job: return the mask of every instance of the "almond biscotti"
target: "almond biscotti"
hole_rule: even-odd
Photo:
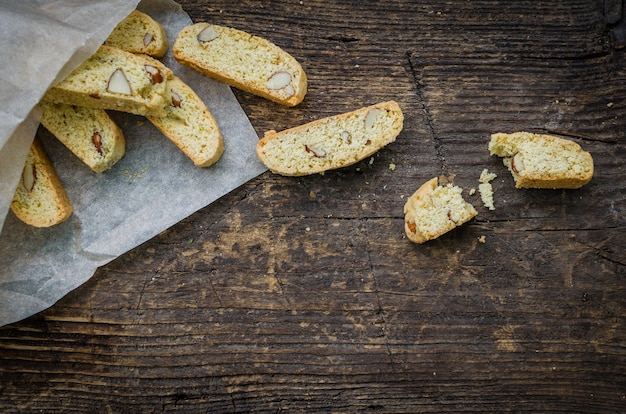
[[[125,19],[120,22],[105,41],[105,45],[119,48],[132,53],[145,54],[158,58],[163,57],[168,49],[168,41],[163,26],[148,15],[137,10],[133,10]]]
[[[165,116],[165,94],[167,82],[173,75],[172,71],[160,62],[147,56],[127,52],[117,48],[106,46],[101,46],[96,53],[91,56],[69,75],[64,79],[49,89],[43,99],[46,102],[63,103],[91,108],[116,110],[141,115]]]
[[[258,144],[256,149],[258,157],[272,172],[288,176],[299,176],[318,173],[351,165],[373,154],[388,144],[394,141],[403,128],[403,114],[398,104],[392,100],[353,111],[325,118],[280,132],[268,131]]]
[[[41,124],[83,162],[94,171],[100,173],[110,168],[122,158],[125,152],[125,139],[122,131],[105,110],[80,107],[72,105],[45,102],[40,104],[42,111]]]
[[[405,232],[410,241],[417,243],[423,243],[429,240],[433,240],[468,221],[477,215],[475,208],[463,199],[461,188],[450,183],[443,185],[439,185],[439,178],[433,178],[422,185],[407,201],[404,206],[405,220]]]
[[[214,117],[194,91],[178,77],[173,77],[168,83],[168,103],[166,107],[166,117],[147,116],[148,120],[153,124],[199,167],[207,167],[215,163],[221,156],[224,150],[222,134]]]
[[[594,171],[594,166],[591,154],[582,150],[578,144],[572,141],[554,136],[524,132],[517,132],[512,134],[498,133],[492,135],[489,145],[490,154],[504,157],[503,161],[512,174],[517,188],[561,188],[576,189],[588,183],[592,178]]]
[[[27,224],[37,227],[49,227],[61,223],[71,216],[73,209],[55,169],[38,139],[35,138],[27,157],[20,181],[15,191],[11,205],[11,209],[20,220]]]
[[[295,106],[303,100],[307,89],[307,77],[299,62],[285,51],[269,41],[236,29],[205,23],[198,23],[182,29],[173,46],[173,54],[177,61],[223,83],[287,106]]]

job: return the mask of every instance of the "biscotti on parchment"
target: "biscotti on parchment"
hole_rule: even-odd
[[[594,166],[591,154],[582,150],[578,144],[570,140],[554,136],[524,132],[518,132],[510,134],[500,133],[492,134],[489,146],[490,154],[504,157],[503,162],[511,172],[517,188],[561,188],[576,189],[588,183],[593,176]]]
[[[463,199],[461,188],[450,183],[439,185],[439,178],[433,178],[422,185],[407,201],[404,206],[405,220],[405,232],[410,241],[420,244],[438,237],[472,219],[477,213],[474,207]]]
[[[56,104],[43,101],[40,105],[42,111],[41,124],[83,162],[94,171],[100,173],[110,168],[123,157],[125,150],[125,139],[122,131],[105,110],[88,108],[65,104]]]
[[[147,55],[158,58],[163,57],[168,49],[168,41],[163,26],[148,15],[137,10],[133,10],[125,19],[120,22],[105,41],[105,45],[119,48],[128,52]]]
[[[299,62],[284,50],[267,40],[236,29],[205,23],[197,23],[183,29],[178,35],[173,47],[173,54],[177,61],[221,82],[286,106],[295,106],[303,100],[307,89],[307,77]]]
[[[20,220],[27,224],[37,227],[49,227],[65,221],[72,214],[73,209],[55,169],[43,148],[39,140],[35,138],[28,154],[23,170],[21,178],[15,191],[11,205],[11,209]]]
[[[148,115],[147,119],[153,124],[199,167],[207,167],[215,163],[221,156],[224,150],[222,134],[214,117],[194,91],[178,77],[173,77],[168,83],[166,113],[163,117],[152,116]]]
[[[173,75],[172,71],[160,62],[147,56],[127,52],[120,49],[108,46],[101,46],[97,51],[64,79],[49,89],[43,99],[46,102],[63,103],[91,108],[116,110],[141,115],[165,116],[165,94],[167,82]]]
[[[289,176],[299,176],[318,173],[351,165],[373,154],[388,144],[394,141],[403,128],[403,114],[398,104],[393,101],[387,101],[353,111],[317,120],[310,123],[279,132],[272,130],[267,132],[257,145],[257,157],[274,173]]]

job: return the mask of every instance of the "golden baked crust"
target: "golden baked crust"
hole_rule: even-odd
[[[49,227],[61,223],[71,216],[73,209],[60,180],[51,162],[38,139],[35,138],[29,152],[23,171],[21,179],[15,191],[11,205],[11,209],[22,222],[37,227]]]
[[[576,143],[570,140],[554,136],[524,132],[518,132],[510,134],[500,133],[492,134],[489,146],[490,154],[504,157],[503,162],[510,171],[515,181],[517,188],[545,188],[554,189],[558,188],[575,189],[587,184],[593,178],[594,168],[593,159],[590,153],[585,151]]]
[[[456,227],[461,225],[478,214],[472,205],[464,200],[461,194],[462,189],[449,183],[444,186],[438,184],[438,178],[434,178],[421,185],[408,199],[404,206],[405,222],[405,233],[411,242],[420,243],[435,239]]]
[[[216,120],[203,102],[192,89],[179,78],[173,77],[168,83],[166,113],[164,117],[147,116],[147,119],[151,122],[187,156],[199,167],[208,167],[219,160],[224,150],[222,134]]]
[[[181,30],[173,46],[173,54],[177,61],[221,82],[286,106],[295,106],[303,100],[307,89],[307,77],[299,62],[285,51],[269,41],[236,29],[205,23],[197,23]]]
[[[392,100],[353,111],[321,119],[280,132],[268,131],[258,144],[256,149],[258,157],[272,172],[289,176],[299,176],[317,173],[351,165],[373,154],[388,144],[394,141],[403,128],[403,114],[398,104]]]

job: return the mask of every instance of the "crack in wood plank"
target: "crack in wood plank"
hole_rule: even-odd
[[[436,133],[433,116],[432,116],[428,102],[424,92],[426,86],[424,82],[423,69],[424,64],[421,63],[421,58],[417,58],[413,59],[414,55],[413,53],[407,53],[407,57],[412,76],[415,86],[419,105],[424,114],[425,125],[434,144],[438,159],[441,163],[441,170],[445,173],[447,173],[447,166],[446,157],[443,148],[443,144]]]

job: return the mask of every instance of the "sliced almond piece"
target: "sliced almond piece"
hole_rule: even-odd
[[[151,43],[153,39],[153,35],[150,33],[146,33],[143,38],[143,43],[146,47]]]
[[[180,108],[182,104],[182,98],[179,93],[172,89],[171,92],[172,106],[177,107],[175,108]]]
[[[104,156],[104,154],[102,148],[102,141],[100,133],[96,130],[92,136],[92,142],[100,156]]]
[[[37,178],[37,173],[36,168],[34,164],[26,164],[23,170],[22,175],[22,185],[28,193],[32,192]]]
[[[197,36],[197,40],[200,42],[208,42],[213,40],[220,36],[219,35],[215,29],[211,26],[208,26],[199,32]]]
[[[524,164],[522,160],[521,156],[518,152],[512,157],[511,162],[511,168],[515,173],[519,173],[524,170]]]
[[[322,158],[326,156],[326,151],[323,149],[317,148],[307,145],[305,145],[305,148],[306,152],[312,153],[313,155],[314,156],[318,158]]]
[[[127,79],[122,70],[123,69],[117,68],[113,73],[110,78],[108,82],[107,89],[108,92],[129,95],[131,94],[131,89]]]
[[[287,95],[291,96],[295,95],[295,90],[291,84],[285,87],[284,90],[285,91]]]
[[[159,83],[163,82],[163,76],[161,72],[157,67],[150,65],[144,65],[146,71],[150,77],[151,79],[151,83],[154,84],[159,84]]]
[[[290,83],[292,79],[292,75],[288,72],[284,71],[278,71],[271,76],[268,80],[266,85],[268,89],[272,90],[276,90],[281,89],[287,87]],[[292,89],[293,91],[293,86]]]
[[[350,132],[345,130],[343,131],[342,131],[340,135],[343,142],[347,144],[351,144],[352,141]]]
[[[371,129],[374,125],[376,121],[377,116],[380,111],[379,109],[371,109],[367,114],[365,120],[365,127],[367,130]]]

